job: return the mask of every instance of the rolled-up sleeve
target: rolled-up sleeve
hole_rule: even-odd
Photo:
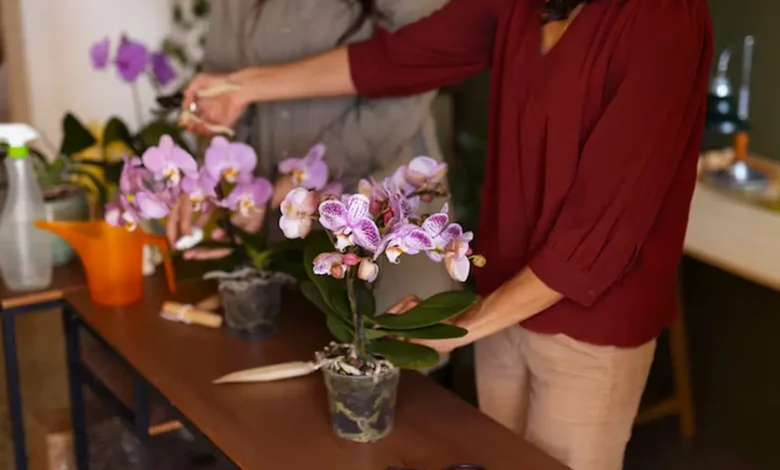
[[[350,45],[348,53],[352,80],[359,94],[370,97],[402,96],[420,93],[456,83],[489,67],[498,13],[498,4],[506,0],[452,0],[440,10],[393,33],[380,27],[372,39]]]
[[[546,284],[566,297],[585,306],[591,305],[630,268],[655,222],[660,209],[683,160],[697,157],[702,133],[706,88],[711,55],[711,38],[710,23],[704,8],[685,11],[686,2],[661,1],[664,7],[653,10],[634,24],[623,45],[629,49],[623,73],[612,98],[592,132],[581,148],[580,163],[558,217],[546,242],[529,264],[532,271]]]

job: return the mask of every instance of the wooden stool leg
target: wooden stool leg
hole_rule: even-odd
[[[695,433],[695,418],[689,364],[689,354],[684,317],[684,306],[682,300],[681,287],[678,285],[678,292],[679,314],[677,319],[670,329],[670,346],[673,372],[677,398],[680,414],[680,428],[682,437],[686,440],[693,438]]]

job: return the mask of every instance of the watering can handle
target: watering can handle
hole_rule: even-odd
[[[175,272],[169,246],[166,238],[161,236],[147,234],[145,243],[158,247],[162,252],[167,286],[171,293],[176,293],[176,283]]]

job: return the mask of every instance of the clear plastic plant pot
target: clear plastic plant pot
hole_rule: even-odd
[[[394,429],[396,403],[400,372],[399,368],[392,368],[374,376],[354,376],[344,375],[325,367],[323,373],[327,390],[333,430],[336,435],[349,441],[363,443],[375,442],[387,436]]]
[[[278,273],[250,270],[244,270],[224,276],[216,276],[219,283],[219,290],[226,323],[230,330],[238,336],[254,339],[266,337],[275,333],[278,320],[281,310],[282,287],[288,282],[288,278]]]

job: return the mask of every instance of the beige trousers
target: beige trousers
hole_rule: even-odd
[[[625,447],[629,439],[655,351],[655,340],[636,348],[620,348],[587,344],[561,334],[549,335],[534,333],[516,325],[476,343],[476,373],[480,409],[487,415],[519,434],[574,470],[622,470]]]

